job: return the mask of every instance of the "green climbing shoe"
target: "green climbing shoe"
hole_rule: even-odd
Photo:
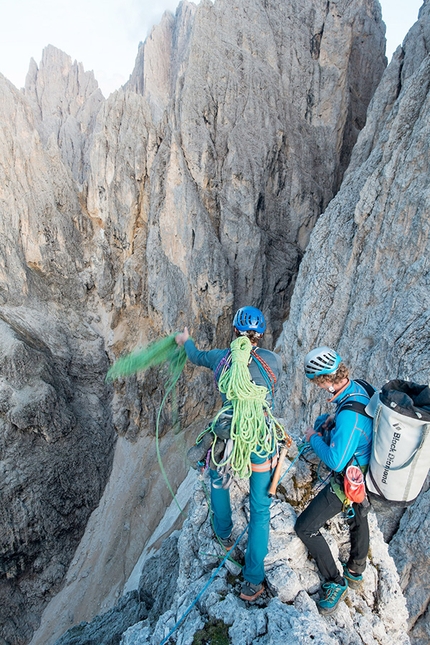
[[[325,615],[330,614],[335,611],[339,603],[347,592],[348,588],[348,583],[345,579],[345,584],[343,585],[332,582],[322,584],[323,596],[317,603],[320,613]]]

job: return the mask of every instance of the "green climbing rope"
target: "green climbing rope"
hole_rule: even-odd
[[[228,409],[233,410],[230,437],[233,441],[233,448],[228,458],[218,465],[215,460],[215,441],[212,448],[212,459],[217,466],[230,464],[234,474],[240,478],[249,478],[252,472],[251,467],[251,452],[261,456],[272,455],[276,448],[277,441],[284,438],[285,433],[283,428],[273,416],[266,398],[268,393],[267,387],[254,384],[251,380],[248,368],[252,346],[248,337],[242,336],[231,342],[231,363],[225,366],[220,376],[218,383],[219,390],[226,395],[227,403],[213,420],[213,428],[219,415]]]
[[[111,367],[107,373],[106,380],[112,381],[118,378],[128,376],[135,373],[163,363],[167,363],[169,368],[169,379],[168,384],[172,381],[177,382],[186,362],[186,353],[184,348],[176,343],[174,334],[153,343],[149,345],[145,348],[127,355],[118,359]]]
[[[180,506],[170,483],[163,465],[160,452],[159,439],[159,429],[161,414],[163,408],[169,395],[174,393],[176,384],[184,368],[187,359],[184,347],[177,345],[174,334],[153,343],[145,348],[120,358],[112,365],[107,374],[106,381],[112,381],[118,378],[128,376],[137,372],[142,371],[154,366],[166,363],[168,371],[168,378],[165,384],[165,393],[161,402],[156,419],[156,449],[159,466],[165,480],[167,486],[181,513],[184,514],[183,510]],[[177,409],[174,413],[174,417],[178,418]]]

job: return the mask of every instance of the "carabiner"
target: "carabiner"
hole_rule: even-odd
[[[350,506],[344,510],[344,517],[347,519],[351,519],[355,517],[355,509],[351,506]]]

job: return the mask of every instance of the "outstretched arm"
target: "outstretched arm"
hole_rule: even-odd
[[[183,331],[175,336],[175,340],[178,345],[180,346],[184,345],[187,340],[188,340],[189,336],[188,328],[186,326]]]
[[[206,367],[213,370],[215,369],[224,355],[227,354],[227,350],[214,349],[208,351],[202,350],[198,350],[189,334],[188,328],[186,326],[182,332],[178,333],[175,337],[176,343],[180,346],[184,346],[189,360],[196,365]]]

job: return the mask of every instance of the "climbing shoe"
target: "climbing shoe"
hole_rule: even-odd
[[[264,591],[264,585],[261,583],[257,584],[253,584],[245,580],[241,589],[240,598],[249,602],[255,601]]]
[[[317,603],[320,613],[325,615],[330,614],[335,611],[339,603],[347,592],[348,588],[348,583],[345,579],[345,584],[343,585],[332,582],[324,583],[322,586],[323,596]]]
[[[343,577],[347,580],[348,584],[351,588],[355,589],[359,588],[363,580],[362,574],[358,574],[351,572],[348,568],[346,563],[342,563],[343,567]]]
[[[235,541],[231,533],[230,536],[226,537],[227,538],[222,538],[218,535],[217,537],[219,541],[225,549],[226,551],[230,551],[234,545]]]

